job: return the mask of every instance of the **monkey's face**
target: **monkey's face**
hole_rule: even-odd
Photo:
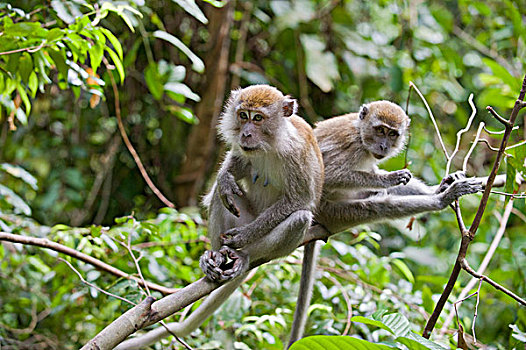
[[[254,85],[246,88],[232,91],[219,125],[220,133],[227,143],[236,148],[238,148],[246,155],[255,155],[261,152],[271,152],[277,149],[276,144],[279,143],[281,132],[286,126],[286,118],[295,113],[296,109],[296,101],[282,94],[279,90],[267,85]]]
[[[376,123],[363,123],[361,132],[362,136],[362,141],[365,147],[376,159],[381,160],[395,155],[402,149],[404,141],[403,140],[403,135],[405,131],[404,127],[396,128],[378,122]]]
[[[247,153],[251,153],[267,149],[271,146],[269,141],[273,132],[268,128],[269,116],[263,110],[259,110],[239,109],[236,114],[239,127],[238,144],[243,151]]]

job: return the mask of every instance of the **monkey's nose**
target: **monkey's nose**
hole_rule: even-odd
[[[250,133],[244,133],[243,132],[242,137],[246,139],[247,138],[251,138],[252,136],[252,134]]]

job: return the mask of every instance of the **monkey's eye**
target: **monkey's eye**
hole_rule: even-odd
[[[246,120],[248,119],[248,114],[245,112],[240,112],[239,116],[241,118],[239,119]]]
[[[399,136],[397,132],[393,130],[391,130],[388,134],[388,136],[393,137],[391,138],[397,137]]]
[[[255,114],[253,118],[254,121],[261,121],[263,120],[263,116],[260,114]]]
[[[374,128],[377,134],[380,135],[385,135],[385,132],[383,127],[382,126],[378,126]]]

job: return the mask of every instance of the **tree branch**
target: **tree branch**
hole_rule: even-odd
[[[461,244],[454,267],[447,284],[431,316],[426,325],[422,337],[429,338],[443,308],[452,291],[461,269],[462,264],[466,264],[465,259],[469,245],[474,238],[477,230],[479,226],[487,204],[491,190],[499,169],[501,160],[504,153],[516,119],[519,111],[522,107],[526,92],[526,74],[523,79],[522,87],[513,109],[510,115],[510,119],[505,124],[505,131],[492,169],[490,173],[476,214],[471,226],[467,232],[462,232]]]
[[[53,250],[75,258],[116,276],[135,281],[141,285],[143,285],[142,281],[138,277],[131,275],[108,264],[100,260],[58,243],[49,240],[45,238],[32,237],[4,232],[0,232],[0,241],[6,241],[41,247]],[[178,291],[178,289],[165,287],[152,282],[144,282],[152,289],[160,292],[164,294],[170,294]]]

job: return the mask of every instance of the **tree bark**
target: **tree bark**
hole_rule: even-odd
[[[188,140],[185,155],[177,181],[176,197],[178,206],[196,205],[198,196],[203,188],[210,165],[214,163],[213,159],[215,146],[215,128],[224,98],[229,66],[230,30],[233,20],[234,3],[230,2],[222,8],[212,8],[208,14],[209,22],[210,43],[212,43],[212,47],[205,59],[206,70],[201,92],[201,100],[196,106],[194,110],[200,122],[192,128]]]

